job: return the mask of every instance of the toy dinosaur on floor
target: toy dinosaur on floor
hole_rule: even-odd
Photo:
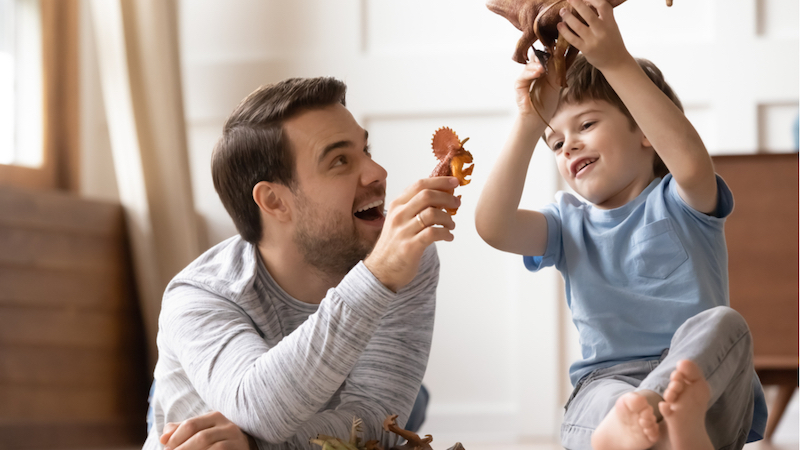
[[[362,443],[358,433],[362,432],[362,420],[354,417],[349,438],[347,442],[335,437],[320,434],[314,439],[309,440],[312,443],[318,445],[324,450],[385,450],[376,440],[372,440]],[[404,444],[392,447],[388,450],[433,450],[429,444],[433,439],[431,435],[421,438],[417,434],[399,427],[396,422],[397,415],[388,415],[384,421],[383,426],[385,430],[395,434],[406,440]],[[451,447],[447,450],[465,450],[461,443],[457,442],[454,446]]]

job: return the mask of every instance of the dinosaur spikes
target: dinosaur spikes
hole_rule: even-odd
[[[450,153],[455,151],[461,147],[461,143],[456,133],[448,127],[443,127],[436,130],[432,139],[432,146],[434,154],[439,160],[445,157]]]

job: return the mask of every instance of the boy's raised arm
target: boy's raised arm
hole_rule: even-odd
[[[679,195],[693,208],[704,213],[712,213],[717,207],[717,188],[712,161],[699,135],[680,109],[651,81],[626,49],[613,15],[613,7],[605,0],[567,0],[586,21],[586,26],[570,13],[562,14],[564,21],[558,25],[559,33],[584,54],[588,62],[602,72],[606,79],[626,106],[651,145],[656,151],[672,174],[678,186]],[[594,12],[589,5],[595,8]]]
[[[531,59],[515,83],[516,97],[519,112],[506,143],[493,167],[478,201],[475,222],[478,233],[485,242],[499,250],[526,255],[539,256],[543,254],[546,248],[547,236],[547,226],[545,217],[537,211],[518,209],[529,165],[536,143],[543,133],[546,126],[532,105],[529,93],[533,81],[548,83],[543,90],[544,110],[541,115],[549,119],[554,112],[558,98],[557,83],[549,77],[542,77],[544,70],[535,57]],[[549,73],[554,74],[552,68]]]

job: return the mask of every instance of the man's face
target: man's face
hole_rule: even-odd
[[[383,214],[387,172],[371,159],[367,143],[367,132],[359,126],[348,110],[340,103],[323,108],[308,110],[286,121],[284,127],[295,157],[297,181],[294,191],[294,209],[293,222],[295,226],[294,242],[308,263],[325,273],[338,276],[343,275],[372,250],[380,234],[385,219]]]
[[[632,127],[628,118],[612,104],[602,100],[591,100],[583,102],[561,105],[550,121],[550,127],[545,132],[545,139],[549,147],[554,151],[559,172],[572,189],[587,200],[602,209],[612,209],[623,205],[634,198],[654,179],[653,168],[653,150],[638,127]]]

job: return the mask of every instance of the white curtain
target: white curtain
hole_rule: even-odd
[[[174,0],[91,0],[91,13],[98,58],[100,76],[120,200],[126,212],[136,281],[144,322],[151,370],[157,356],[155,341],[162,294],[169,280],[201,253],[201,243],[190,178],[181,82],[177,21],[177,8]]]

